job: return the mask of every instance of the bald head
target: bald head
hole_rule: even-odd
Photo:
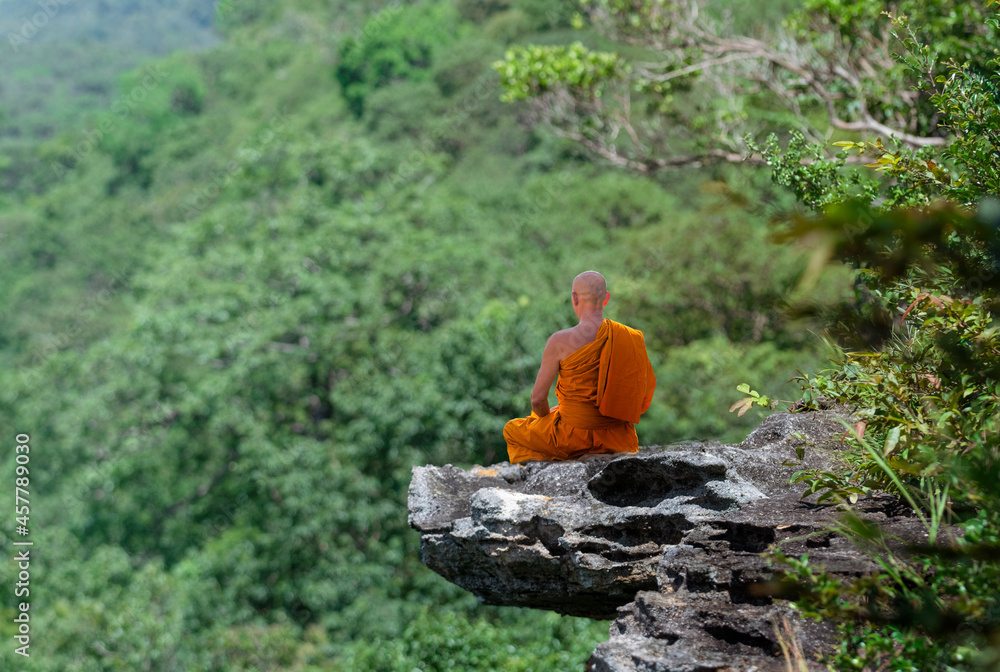
[[[577,276],[573,281],[572,290],[579,298],[582,303],[597,307],[603,307],[608,297],[608,292],[605,278],[599,273],[595,271],[585,271]]]

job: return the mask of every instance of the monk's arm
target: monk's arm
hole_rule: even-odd
[[[644,413],[647,411],[651,404],[656,385],[656,377],[652,366],[647,357],[646,391],[646,393],[641,406],[640,414]]]
[[[545,417],[550,411],[548,400],[549,391],[557,376],[560,356],[560,348],[555,335],[548,339],[544,350],[540,367],[531,395],[531,401],[532,409],[538,417]]]

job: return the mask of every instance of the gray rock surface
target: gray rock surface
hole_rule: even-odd
[[[578,461],[501,464],[464,470],[451,466],[414,468],[409,495],[409,524],[421,532],[421,559],[433,570],[489,603],[544,608],[564,614],[614,620],[609,641],[596,648],[587,669],[603,672],[648,671],[785,670],[782,642],[797,641],[811,658],[831,640],[827,628],[798,620],[784,601],[770,599],[759,588],[773,575],[762,553],[775,544],[792,557],[809,552],[812,562],[847,577],[872,570],[871,562],[844,539],[828,530],[838,512],[801,499],[801,486],[787,485],[796,468],[831,466],[845,430],[836,411],[819,411],[799,414],[775,413],[738,445],[695,443],[645,448],[632,455],[595,455]],[[892,498],[862,500],[862,515],[890,526],[902,539],[920,540],[924,529]],[[797,466],[782,466],[806,445],[805,461]]]

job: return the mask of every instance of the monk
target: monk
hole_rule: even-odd
[[[543,352],[541,365],[531,395],[532,415],[512,420],[503,427],[511,464],[532,460],[559,460],[574,459],[590,453],[638,452],[638,441],[634,425],[650,405],[655,387],[655,376],[647,355],[641,332],[603,317],[603,309],[610,299],[605,278],[593,270],[577,275],[572,284],[571,302],[579,322],[576,326],[556,332],[548,339]],[[551,409],[548,404],[549,390],[558,377],[556,392],[559,403]]]

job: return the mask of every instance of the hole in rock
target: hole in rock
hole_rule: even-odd
[[[747,583],[739,583],[730,586],[728,592],[730,597],[730,601],[734,604],[743,604],[763,606],[772,604],[773,600],[770,596],[766,594],[766,583],[751,582]]]
[[[705,484],[713,480],[725,479],[725,466],[720,464],[694,465],[679,461],[671,462],[636,459],[624,459],[610,463],[588,483],[588,488],[595,498],[604,503],[616,506],[652,507],[669,498],[697,496],[703,494]]]
[[[665,641],[668,646],[674,645],[679,640],[679,636],[673,634],[665,633],[654,632],[652,634],[653,638],[661,641]]]
[[[710,536],[712,540],[729,542],[730,550],[754,553],[764,552],[776,539],[775,532],[772,527],[743,523],[735,523],[727,521],[721,521],[715,524],[724,527],[724,531]]]
[[[831,544],[832,536],[831,534],[825,534],[807,538],[806,543],[807,548],[829,548]]]
[[[722,649],[726,652],[738,654],[743,653],[756,653],[762,650],[768,655],[776,655],[780,649],[768,638],[758,635],[741,632],[729,626],[724,625],[706,626],[705,631],[714,638],[725,645]]]
[[[681,542],[684,536],[684,531],[691,528],[692,524],[680,516],[645,516],[641,519],[616,525],[594,526],[588,527],[581,530],[582,534],[607,540],[608,542],[628,547],[644,545],[651,542],[660,545],[675,545]]]
[[[560,556],[565,554],[566,550],[560,547],[558,540],[564,534],[564,530],[559,524],[538,521],[537,526],[534,531],[537,537],[551,554],[555,556]],[[526,530],[528,537],[533,536],[531,530]]]

